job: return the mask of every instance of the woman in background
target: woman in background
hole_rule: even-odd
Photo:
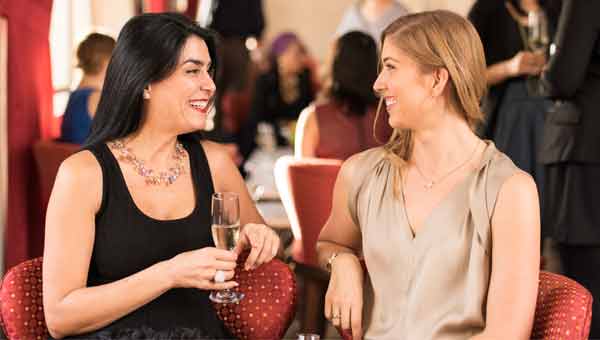
[[[546,61],[546,50],[543,46],[534,51],[528,39],[528,13],[535,13],[544,19],[553,14],[550,0],[477,0],[471,9],[468,16],[478,32],[483,44],[487,65],[487,82],[490,87],[489,93],[485,98],[483,108],[486,114],[485,137],[493,140],[499,150],[507,154],[519,168],[531,174],[536,182],[541,199],[543,200],[544,176],[544,167],[538,162],[538,152],[541,147],[545,113],[549,104],[548,100],[533,91],[535,82]],[[546,27],[540,27],[540,32],[545,40],[546,48],[553,31],[551,20],[545,20]]]
[[[279,145],[283,145],[287,143],[280,131],[280,123],[297,119],[301,111],[310,104],[314,98],[314,92],[310,70],[307,64],[307,57],[305,48],[295,33],[287,32],[279,35],[272,42],[269,55],[270,67],[268,71],[257,78],[255,86],[254,94],[248,119],[241,131],[239,138],[240,151],[244,159],[248,158],[256,146],[255,140],[257,132],[258,122],[266,122],[272,125]]]
[[[369,34],[378,44],[381,34],[386,27],[397,18],[409,13],[407,7],[399,0],[355,0],[353,4],[348,7],[343,16],[336,31],[336,35],[339,36],[351,31],[360,31]]]
[[[392,131],[384,115],[375,125],[377,100],[371,86],[377,77],[378,52],[375,42],[369,35],[356,31],[352,31],[341,36],[335,43],[334,52],[331,68],[331,78],[324,90],[322,98],[302,112],[297,124],[295,138],[295,156],[300,157],[309,157],[332,158],[345,160],[352,155],[383,143],[390,137]]]
[[[115,41],[112,37],[98,33],[92,33],[85,38],[80,44],[77,50],[78,67],[82,70],[83,76],[76,90],[71,93],[62,119],[61,128],[61,141],[78,144],[83,144],[89,134],[92,120],[95,114],[104,80],[107,67],[113,50],[115,45]]]

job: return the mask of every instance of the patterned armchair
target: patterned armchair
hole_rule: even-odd
[[[252,271],[243,271],[241,265],[236,269],[235,280],[240,283],[239,289],[247,296],[238,304],[214,304],[218,314],[232,334],[241,339],[282,339],[294,316],[296,297],[296,283],[292,272],[285,264],[278,260],[274,260]],[[42,298],[42,258],[38,258],[21,263],[14,267],[5,275],[0,288],[0,323],[9,340],[28,340],[47,339],[49,335],[44,318]],[[239,261],[244,261],[248,254],[244,254],[239,257]]]
[[[592,297],[589,291],[578,283],[564,276],[548,272],[541,271],[539,279],[539,287],[535,313],[534,322],[531,338],[536,339],[549,340],[553,339],[572,340],[584,340],[588,339],[590,329],[592,312]],[[339,331],[344,340],[351,340],[352,338],[350,331]]]

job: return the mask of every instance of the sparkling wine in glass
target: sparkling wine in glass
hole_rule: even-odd
[[[528,44],[531,51],[539,53],[546,54],[549,43],[548,26],[548,22],[546,17],[542,9],[537,11],[533,11],[528,13]]]
[[[233,250],[238,242],[240,231],[240,224],[239,199],[237,193],[225,192],[213,193],[212,200],[212,224],[211,228],[213,240],[218,249]],[[235,303],[240,301],[244,296],[244,294],[227,289],[220,291],[212,291],[209,297],[212,301],[219,303]]]
[[[527,38],[527,48],[532,52],[546,56],[548,51],[549,41],[548,26],[548,22],[544,12],[541,9],[536,11],[532,11],[528,13]],[[539,76],[528,76],[526,82],[528,92],[532,95],[539,95]]]

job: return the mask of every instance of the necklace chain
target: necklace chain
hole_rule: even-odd
[[[186,157],[186,153],[181,142],[176,142],[175,149],[172,158],[176,164],[165,171],[158,171],[157,173],[152,169],[145,166],[144,161],[137,158],[131,149],[124,144],[122,140],[116,140],[108,143],[109,147],[115,150],[119,153],[118,160],[131,164],[136,172],[141,176],[145,178],[145,183],[148,185],[163,185],[168,186],[174,183],[185,170],[183,165],[183,161]]]
[[[424,188],[428,190],[432,189],[434,185],[440,183],[465,165],[472,160],[475,155],[480,143],[478,141],[475,146],[469,157],[458,165],[447,172],[440,177],[436,179],[431,179],[424,175],[418,165],[416,161],[414,163],[417,170],[421,178],[425,181]]]

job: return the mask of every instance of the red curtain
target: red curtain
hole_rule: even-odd
[[[44,233],[37,178],[31,146],[42,137],[51,137],[56,131],[55,119],[52,114],[52,99],[53,93],[50,62],[49,33],[52,0],[0,0],[0,14],[8,19],[8,118],[8,199],[7,228],[5,232],[5,268],[9,268],[22,261],[42,254]]]

